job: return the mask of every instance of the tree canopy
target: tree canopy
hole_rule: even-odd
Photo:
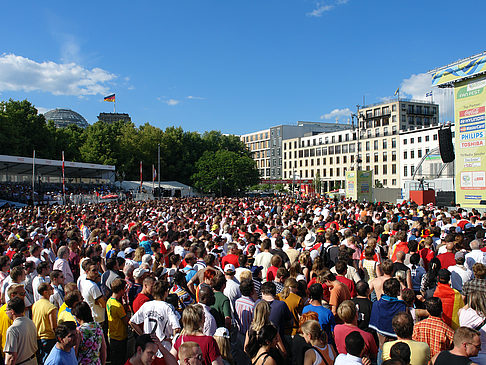
[[[0,154],[22,156],[30,156],[35,148],[37,157],[60,160],[62,151],[65,151],[65,159],[71,161],[115,165],[118,180],[138,180],[140,160],[143,164],[143,180],[152,180],[152,164],[157,170],[158,148],[160,144],[160,180],[174,180],[197,187],[203,192],[230,195],[240,192],[259,182],[258,171],[249,151],[238,136],[224,135],[219,131],[209,131],[202,133],[185,131],[180,127],[169,126],[164,130],[146,123],[137,127],[134,123],[120,121],[112,123],[97,122],[83,129],[75,125],[57,129],[52,121],[47,121],[28,100],[19,101],[11,100],[0,102]]]

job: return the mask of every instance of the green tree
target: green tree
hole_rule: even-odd
[[[53,140],[43,115],[39,115],[37,110],[28,100],[16,101],[11,99],[6,102],[0,102],[0,154],[23,156],[31,156],[33,151],[36,150],[36,156],[44,158],[53,158],[49,142]]]
[[[320,173],[318,169],[317,172],[315,176],[312,184],[313,184],[314,189],[317,194],[320,194],[322,189],[322,182],[320,177]]]
[[[195,187],[205,193],[213,193],[217,195],[231,196],[244,191],[249,187],[256,184],[259,180],[259,176],[255,161],[246,156],[241,156],[239,153],[225,150],[219,150],[215,152],[209,151],[205,151],[201,158],[196,162],[196,172],[192,177]]]

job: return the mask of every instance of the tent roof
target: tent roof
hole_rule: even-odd
[[[102,173],[115,172],[115,166],[65,161],[65,178],[80,178],[99,177]],[[0,174],[8,173],[10,175],[32,175],[33,161],[33,157],[25,157],[4,155],[0,155]],[[36,175],[49,176],[58,177],[62,175],[62,160],[52,160],[36,158],[35,161],[35,165]]]

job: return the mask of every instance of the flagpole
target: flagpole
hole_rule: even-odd
[[[115,97],[114,104],[114,114],[116,114],[116,99]]]
[[[160,142],[158,145],[158,171],[157,173],[158,185],[159,192],[158,196],[160,200]]]
[[[66,202],[65,195],[65,164],[64,151],[62,151],[62,182],[63,200],[63,204],[67,203]]]
[[[153,178],[152,181],[153,179],[152,184],[152,191],[154,190],[155,182],[155,168],[153,164],[152,165],[152,174]]]
[[[140,193],[142,193],[143,180],[142,171],[142,161],[140,161]]]
[[[32,205],[35,206],[35,170],[35,148],[33,151],[33,159],[32,176]]]

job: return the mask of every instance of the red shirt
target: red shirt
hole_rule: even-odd
[[[330,292],[329,288],[326,284],[322,283],[321,284],[322,288],[323,286],[323,299],[327,302],[329,302],[330,296]],[[317,283],[316,280],[316,278],[312,278],[309,283],[307,287],[308,288],[310,288],[310,286]]]
[[[202,336],[184,335],[180,335],[172,346],[178,351],[182,343],[192,341],[198,343],[201,349],[203,358],[203,365],[209,365],[219,357],[221,356],[218,345],[213,337],[209,336]]]
[[[350,292],[352,298],[354,298],[356,295],[355,285],[353,281],[349,279],[344,276],[338,275],[336,275],[336,279],[347,286]]]
[[[223,269],[223,271],[226,264],[233,264],[237,269],[239,266],[238,259],[238,255],[232,254],[227,254],[226,257],[225,255],[221,261],[221,264]]]
[[[266,278],[267,282],[269,282],[273,281],[276,277],[276,273],[278,269],[277,267],[272,265],[272,266],[269,267],[267,271],[267,275]]]
[[[455,259],[455,254],[451,252],[447,252],[437,256],[441,263],[441,268],[446,269],[450,266],[454,266],[456,264]]]
[[[150,301],[154,299],[148,296],[149,295],[143,294],[141,291],[134,300],[133,305],[132,305],[134,313],[136,313],[144,303]]]
[[[424,266],[427,271],[429,262],[433,259],[435,255],[434,253],[435,252],[430,249],[425,247],[419,251],[420,256],[424,262]]]
[[[365,342],[365,350],[364,354],[369,356],[371,358],[375,358],[378,352],[378,348],[374,338],[372,334],[356,327],[351,325],[344,324],[340,324],[335,326],[334,331],[336,345],[337,349],[340,354],[346,354],[345,339],[348,334],[354,331],[358,331],[362,336]]]

